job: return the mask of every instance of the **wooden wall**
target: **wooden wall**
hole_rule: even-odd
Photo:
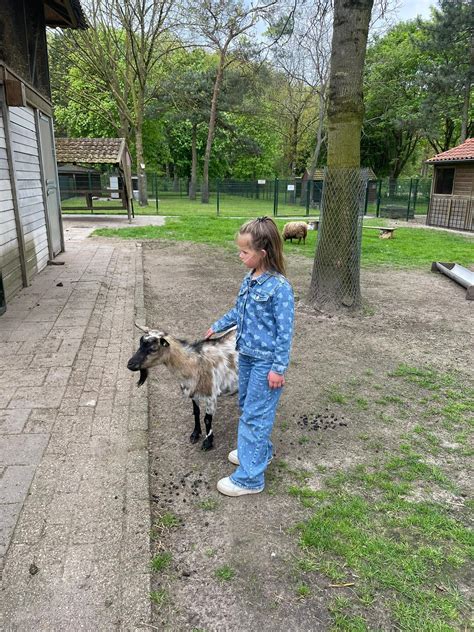
[[[12,187],[6,147],[5,128],[1,110],[0,111],[0,270],[2,274],[3,282],[7,301],[12,296],[21,289],[23,283],[18,240],[14,212]]]
[[[472,198],[474,195],[474,164],[467,164],[463,165],[455,165],[455,173],[453,187],[453,195],[471,196]]]

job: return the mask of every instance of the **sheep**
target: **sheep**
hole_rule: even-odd
[[[283,238],[285,242],[288,238],[292,244],[292,238],[298,239],[298,245],[301,241],[302,238],[305,245],[305,241],[307,234],[308,226],[305,222],[301,221],[295,221],[293,222],[289,222],[284,225],[283,232]]]
[[[140,386],[147,380],[149,368],[163,364],[179,379],[183,394],[192,399],[195,426],[190,436],[191,443],[196,443],[201,435],[200,413],[201,407],[205,407],[205,421],[206,435],[200,448],[207,451],[213,447],[213,438],[212,421],[219,395],[234,395],[238,389],[238,354],[236,350],[236,331],[235,327],[218,336],[190,343],[163,332],[142,327],[137,324],[136,326],[145,333],[140,339],[140,346],[128,362],[127,366],[130,371],[140,371],[140,378],[136,386]]]

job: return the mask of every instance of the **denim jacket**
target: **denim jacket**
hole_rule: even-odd
[[[283,275],[273,272],[267,272],[252,280],[252,272],[249,272],[244,278],[234,307],[210,327],[216,333],[237,325],[236,348],[240,353],[264,360],[272,360],[271,370],[282,375],[288,367],[293,330],[294,310],[294,299],[291,285]]]

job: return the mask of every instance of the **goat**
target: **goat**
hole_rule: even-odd
[[[201,407],[205,408],[205,423],[206,435],[201,447],[204,451],[213,448],[213,438],[212,421],[219,395],[234,394],[238,391],[238,354],[235,348],[235,328],[228,330],[221,335],[192,343],[174,337],[164,332],[144,328],[136,324],[137,327],[145,333],[140,339],[140,346],[128,362],[127,366],[130,371],[140,371],[140,378],[136,386],[140,386],[147,380],[149,368],[163,364],[180,380],[181,389],[184,395],[192,399],[195,426],[190,436],[191,443],[196,443],[201,435],[200,413]]]
[[[302,238],[305,245],[305,240],[307,235],[308,227],[307,222],[299,221],[295,221],[293,222],[289,222],[284,225],[283,232],[283,238],[285,242],[288,238],[292,244],[292,238],[298,239],[298,245],[301,241]]]

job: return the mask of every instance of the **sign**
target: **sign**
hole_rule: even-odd
[[[295,185],[291,184],[288,184],[287,187],[287,191],[294,191],[295,189]]]
[[[258,182],[259,185],[264,185],[266,184],[266,180],[264,179],[259,179]]]

